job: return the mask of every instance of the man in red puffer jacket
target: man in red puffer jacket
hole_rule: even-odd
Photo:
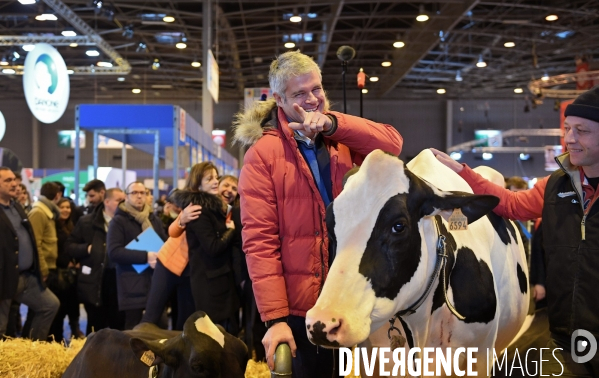
[[[257,102],[250,108],[235,117],[235,140],[250,147],[245,156],[239,182],[241,209],[243,246],[259,312],[268,329],[263,341],[269,366],[273,370],[273,355],[278,343],[289,342],[293,355],[293,374],[294,378],[309,377],[330,377],[334,369],[333,351],[318,349],[308,341],[305,325],[305,314],[315,304],[329,269],[329,244],[325,219],[326,206],[341,192],[344,174],[355,165],[359,165],[367,154],[378,148],[394,155],[400,155],[403,140],[397,130],[391,126],[329,110],[319,67],[311,58],[296,50],[281,54],[270,66],[269,80],[275,100]]]

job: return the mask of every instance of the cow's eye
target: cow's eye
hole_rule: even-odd
[[[402,223],[398,223],[393,226],[392,227],[392,233],[400,233],[404,231],[405,229],[405,225]]]

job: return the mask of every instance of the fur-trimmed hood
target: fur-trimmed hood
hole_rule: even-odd
[[[191,203],[195,205],[200,205],[204,209],[211,210],[217,213],[224,212],[224,204],[220,196],[201,191],[197,192],[194,192],[186,190],[177,190],[176,192],[172,193],[169,199],[177,206],[183,209]]]
[[[277,116],[270,114],[277,109],[276,99],[272,98],[265,101],[256,101],[248,108],[235,114],[233,122],[233,126],[234,134],[233,139],[235,143],[248,147],[257,142],[263,135],[265,131],[277,128],[276,122],[268,122]],[[328,98],[325,101],[324,112],[329,112],[329,103]]]
[[[266,122],[270,117],[270,113],[276,108],[276,100],[271,98],[265,101],[256,101],[248,108],[235,114],[233,122],[234,135],[233,139],[235,143],[238,143],[244,146],[250,146],[257,142],[262,136],[264,130],[272,129],[276,127]]]

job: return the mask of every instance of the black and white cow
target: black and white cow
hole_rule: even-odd
[[[360,169],[349,178],[343,191],[327,209],[327,225],[332,241],[336,243],[336,257],[315,307],[308,311],[306,321],[308,336],[312,342],[327,347],[350,347],[364,341],[398,312],[407,309],[424,297],[415,312],[401,317],[409,345],[420,347],[478,347],[479,351],[495,347],[499,351],[506,347],[517,333],[525,318],[528,308],[527,267],[522,243],[513,223],[490,212],[498,203],[497,197],[473,194],[466,182],[436,159],[430,150],[424,150],[406,167],[398,158],[377,150],[368,155]],[[468,230],[451,231],[445,218],[458,207],[468,219]],[[445,237],[446,263],[444,269],[437,269],[439,236]],[[446,291],[440,283],[443,272],[446,278]],[[453,306],[462,319],[450,311],[448,303]],[[423,295],[430,285],[430,296]],[[439,275],[429,284],[436,271]]]
[[[183,332],[162,330],[152,324],[143,323],[130,331],[120,331],[112,329],[103,329],[90,335],[80,352],[76,356],[63,375],[63,378],[103,378],[107,377],[126,378],[145,378],[149,377],[166,378],[188,377],[197,378],[243,378],[248,359],[247,348],[243,342],[216,326],[204,312],[198,311],[187,319]]]

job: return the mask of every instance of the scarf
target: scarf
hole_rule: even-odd
[[[119,206],[120,209],[134,217],[134,218],[141,226],[143,232],[148,228],[153,227],[149,219],[149,216],[151,212],[151,208],[145,204],[142,211],[135,209],[131,204],[124,200]]]
[[[54,217],[53,219],[58,219],[59,217],[59,210],[56,204],[45,197],[46,196],[41,195],[40,196],[38,201],[42,203],[53,213]]]

